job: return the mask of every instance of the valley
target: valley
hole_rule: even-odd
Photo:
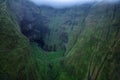
[[[119,80],[120,68],[119,70],[120,64],[120,34],[120,1],[111,4],[103,1],[99,2],[87,3],[72,7],[64,8],[59,9],[47,6],[39,6],[33,3],[28,0],[1,0],[0,3],[0,80]]]

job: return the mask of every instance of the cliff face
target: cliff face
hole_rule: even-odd
[[[72,8],[60,9],[56,9],[49,7],[41,6],[39,7],[32,3],[28,1],[27,0],[23,1],[22,0],[17,2],[17,1],[12,0],[12,3],[10,0],[10,9],[15,16],[16,16],[21,28],[22,33],[29,38],[31,42],[36,42],[45,50],[49,51],[64,50],[62,49],[66,50],[68,41],[69,35],[71,36],[71,31],[82,23],[82,21],[89,10],[89,9],[92,5],[93,4],[88,4],[82,5],[78,7],[77,6]],[[78,30],[79,32],[79,29]],[[77,37],[77,34],[76,35]]]
[[[119,76],[120,72],[119,68],[120,66],[120,60],[119,62],[120,57],[119,53],[120,53],[120,13],[119,15],[120,10],[120,6],[119,2],[117,3],[108,3],[104,2],[96,3],[85,4],[78,6],[73,7],[64,9],[56,9],[49,7],[41,6],[37,6],[27,0],[1,0],[0,3],[0,69],[1,67],[0,74],[0,79],[5,80],[44,80],[119,80],[120,78]],[[35,44],[37,42],[38,46]],[[31,45],[28,43],[32,43]]]

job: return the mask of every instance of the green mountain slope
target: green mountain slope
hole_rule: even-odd
[[[4,0],[4,1],[0,3],[0,80],[34,80],[34,72],[33,68],[34,69],[32,64],[33,64],[31,56],[30,48],[28,39],[22,35],[22,34],[19,29],[19,27],[14,21],[10,14],[9,15],[7,4],[7,0]],[[33,70],[33,72],[30,71]]]
[[[119,66],[120,68],[120,60],[119,62],[120,55],[119,57],[120,49],[119,51],[120,45],[120,37],[119,39],[120,33],[120,16],[118,12],[120,11],[120,9],[119,4],[112,4],[100,3],[93,6],[84,21],[84,30],[80,33],[78,38],[75,44],[70,51],[66,54],[67,58],[65,62],[66,68],[68,71],[70,75],[74,75],[77,76],[78,80],[113,80],[120,79],[119,75],[120,73]]]

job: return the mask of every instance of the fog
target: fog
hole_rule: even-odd
[[[109,2],[120,1],[118,0],[29,0],[35,3],[36,4],[41,6],[41,5],[54,7],[55,8],[61,8],[70,7],[76,5],[80,5],[86,3],[96,2],[105,1]]]

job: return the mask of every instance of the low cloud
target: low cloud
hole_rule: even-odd
[[[64,7],[70,7],[75,5],[79,5],[84,3],[90,3],[90,2],[99,2],[99,1],[103,1],[103,0],[29,0],[35,3],[36,4],[41,6],[41,5],[50,6],[55,8],[64,8]],[[118,0],[106,0],[106,1],[113,2],[113,1],[118,1]],[[105,1],[105,0],[104,0]]]

